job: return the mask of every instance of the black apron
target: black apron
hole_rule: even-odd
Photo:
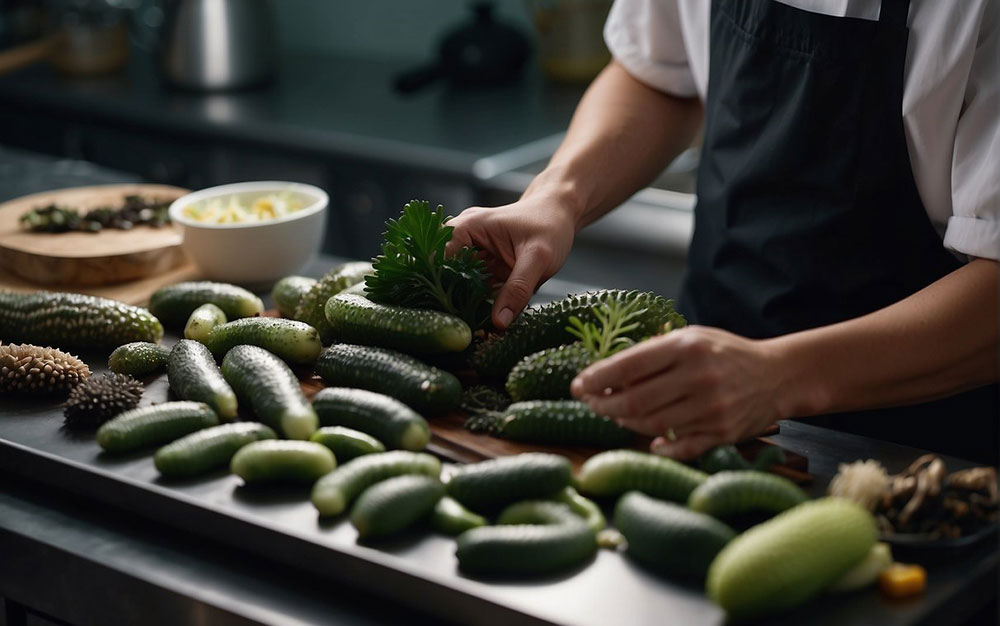
[[[883,0],[879,21],[821,15],[769,0],[713,0],[711,9],[710,60],[703,150],[698,175],[694,233],[679,307],[692,323],[717,326],[751,338],[771,337],[861,316],[903,299],[960,267],[962,263],[945,249],[922,204],[912,174],[901,114],[909,0]],[[844,430],[995,464],[997,459],[998,388],[992,385],[938,401],[914,406],[821,417],[812,420]]]

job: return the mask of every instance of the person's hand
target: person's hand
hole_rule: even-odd
[[[488,269],[496,280],[503,283],[497,295],[492,312],[493,324],[499,328],[506,328],[528,303],[538,286],[561,268],[570,251],[575,233],[575,224],[570,207],[548,197],[534,197],[520,200],[512,204],[493,208],[470,207],[447,223],[455,229],[446,251],[450,254],[463,246],[475,246],[481,250]]]
[[[643,342],[589,366],[574,379],[571,386],[572,395],[585,401],[597,413],[614,419],[623,426],[656,438],[651,445],[652,452],[680,459],[690,459],[719,444],[736,442],[758,433],[777,420],[786,417],[778,405],[782,383],[780,358],[768,348],[768,343],[747,339],[716,328],[690,326]]]

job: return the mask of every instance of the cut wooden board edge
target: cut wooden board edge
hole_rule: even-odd
[[[199,274],[194,265],[189,262],[167,272],[142,279],[118,284],[88,286],[72,285],[40,285],[26,281],[0,268],[0,290],[7,290],[24,293],[42,290],[78,293],[114,299],[131,305],[144,306],[153,292],[161,287],[179,282],[199,279]]]

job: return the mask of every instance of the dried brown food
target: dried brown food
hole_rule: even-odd
[[[138,405],[144,389],[141,382],[129,375],[118,373],[112,373],[91,378],[76,386],[70,394],[64,406],[64,416],[68,425],[73,427],[84,426],[97,426],[125,411]]]
[[[912,533],[925,534],[938,539],[954,539],[968,535],[989,524],[995,524],[998,518],[997,473],[993,467],[975,467],[948,474],[943,460],[931,453],[918,458],[903,472],[891,477],[889,492],[881,503],[879,520],[883,530],[896,533]]]
[[[18,393],[64,395],[90,376],[91,372],[88,366],[77,357],[57,349],[26,344],[0,345],[0,394],[9,393]]]

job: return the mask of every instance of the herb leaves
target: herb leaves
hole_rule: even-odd
[[[379,303],[443,311],[460,317],[474,329],[485,327],[489,321],[492,299],[490,276],[476,249],[464,247],[451,257],[445,257],[445,246],[451,240],[453,228],[445,225],[447,219],[440,204],[432,211],[428,202],[414,200],[405,205],[399,218],[388,220],[381,254],[373,260],[373,273],[365,277],[366,295],[372,300]]]

